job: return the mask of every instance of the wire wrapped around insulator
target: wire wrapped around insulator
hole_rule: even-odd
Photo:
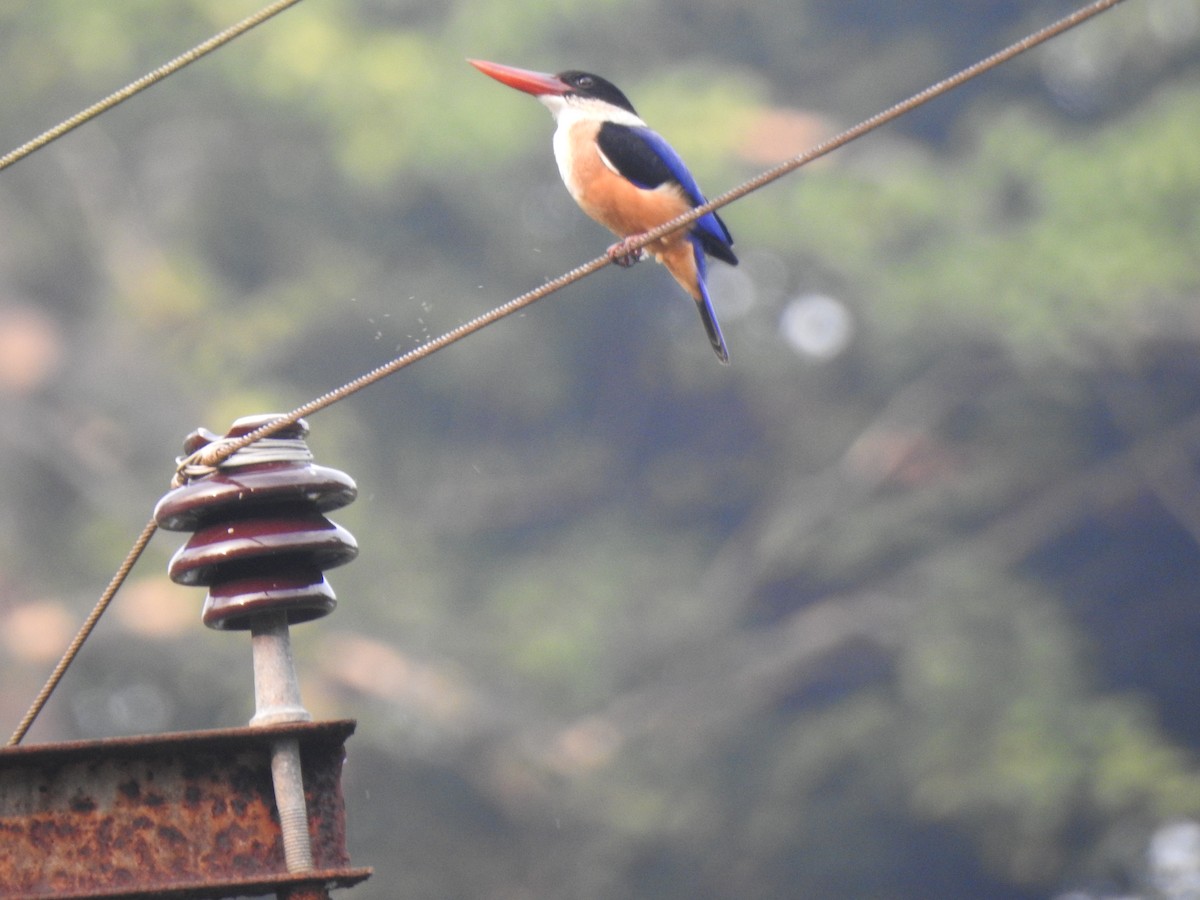
[[[155,508],[155,518],[161,528],[194,533],[172,559],[167,572],[179,584],[209,587],[201,619],[211,629],[248,630],[251,618],[265,612],[284,612],[290,625],[328,615],[337,600],[322,572],[353,560],[358,548],[352,535],[322,514],[351,503],[357,496],[356,484],[346,473],[315,464],[305,439],[309,429],[303,419],[272,436],[236,452],[210,473],[171,490]],[[239,418],[224,438],[201,428],[188,437],[183,448],[188,455],[211,443],[245,435],[279,416],[268,415]]]

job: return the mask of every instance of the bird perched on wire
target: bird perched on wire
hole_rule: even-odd
[[[698,185],[675,150],[639,117],[630,101],[617,87],[597,75],[573,70],[551,75],[480,60],[468,60],[477,69],[504,84],[533,95],[551,111],[558,125],[552,142],[559,171],[569,191],[583,211],[623,239],[607,249],[611,260],[628,267],[642,257],[642,251],[632,249],[629,241],[705,202]],[[695,301],[713,349],[723,363],[728,363],[728,352],[706,287],[706,254],[736,266],[730,232],[716,213],[708,213],[684,228],[653,241],[646,247]]]

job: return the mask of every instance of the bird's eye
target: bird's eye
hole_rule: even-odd
[[[576,86],[580,88],[587,89],[594,86],[594,80],[591,76],[583,75],[576,79]]]

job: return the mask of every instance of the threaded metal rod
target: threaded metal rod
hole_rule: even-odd
[[[299,721],[311,721],[311,716],[302,704],[292,655],[286,612],[271,611],[255,616],[251,623],[256,709],[249,725],[258,726]],[[272,748],[271,769],[287,870],[293,874],[314,870],[298,741],[286,738],[274,742]]]
[[[290,873],[312,871],[314,867],[308,828],[308,819],[301,768],[298,742],[294,739],[282,739],[273,743],[271,765],[277,807],[279,815],[286,865]]]

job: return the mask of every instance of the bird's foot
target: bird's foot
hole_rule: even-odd
[[[617,265],[626,268],[633,266],[643,258],[645,251],[639,247],[630,246],[639,236],[627,237],[609,247],[607,253],[610,260]]]

